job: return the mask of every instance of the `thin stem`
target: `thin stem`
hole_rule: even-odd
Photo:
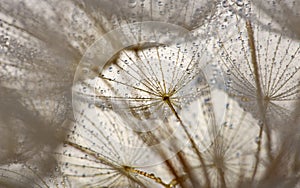
[[[124,166],[124,169],[128,172],[133,173],[144,176],[145,177],[153,180],[157,183],[160,184],[166,188],[171,188],[175,186],[179,182],[175,179],[173,180],[168,184],[164,182],[163,182],[161,178],[152,173],[150,173],[140,170],[136,169],[132,167],[126,166]]]
[[[210,187],[210,182],[208,173],[206,167],[205,162],[195,142],[190,134],[184,125],[184,124],[178,114],[171,102],[169,97],[165,98],[164,99],[164,100],[170,108],[172,112],[173,112],[177,119],[180,123],[180,124],[192,145],[192,146],[196,153],[203,167],[203,170],[206,181],[206,187]]]
[[[218,167],[217,170],[220,176],[222,188],[226,188],[227,186],[226,187],[225,175],[223,174],[225,174],[223,170],[223,169]]]
[[[109,160],[103,157],[102,157],[96,153],[96,152],[89,149],[81,146],[75,143],[69,141],[65,141],[64,144],[66,144],[78,150],[88,154],[92,156],[96,159],[98,159],[101,163],[106,165],[110,167],[126,177],[140,185],[140,186],[145,187],[146,187],[142,182],[136,179],[130,175],[128,173],[125,169],[120,166],[116,164],[111,163]]]
[[[259,111],[259,117],[263,123],[262,123],[260,127],[258,139],[259,139],[257,145],[258,143],[257,151],[255,155],[256,159],[256,163],[254,169],[252,177],[252,179],[254,179],[257,172],[257,170],[259,162],[259,157],[261,150],[261,143],[263,134],[262,133],[264,128],[266,129],[268,153],[269,158],[272,159],[271,154],[271,139],[269,130],[267,126],[265,102],[264,101],[263,94],[260,81],[259,68],[257,60],[256,49],[255,44],[254,35],[251,23],[248,19],[246,22],[246,27],[248,35],[248,39],[251,55],[251,60],[253,67],[255,78],[256,89],[258,109]]]

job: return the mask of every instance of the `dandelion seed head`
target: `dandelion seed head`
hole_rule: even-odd
[[[0,4],[0,107],[0,185],[4,187],[222,187],[273,186],[290,187],[297,186],[299,171],[298,131],[299,117],[299,79],[298,2],[293,0],[282,1],[278,0],[257,1],[243,0],[212,1],[206,0],[100,0],[63,0],[3,0]]]
[[[210,105],[216,101],[212,100],[214,94],[210,90],[215,91],[221,85],[222,79],[217,79],[218,75],[216,71],[211,74],[204,75],[203,71],[207,71],[211,66],[205,66],[210,57],[205,53],[205,46],[196,46],[181,40],[181,37],[188,37],[184,33],[184,29],[168,25],[161,27],[160,23],[156,23],[154,31],[148,27],[153,24],[152,22],[139,24],[134,24],[123,27],[110,33],[91,46],[82,60],[75,81],[80,84],[75,86],[73,92],[74,95],[73,106],[81,112],[82,106],[78,105],[76,101],[77,99],[85,101],[89,103],[94,103],[96,108],[100,107],[107,110],[107,113],[111,113],[119,115],[124,122],[117,126],[124,126],[129,129],[138,133],[149,146],[158,147],[162,144],[177,142],[180,146],[173,150],[166,150],[168,158],[173,155],[187,143],[182,141],[184,137],[182,134],[182,124],[186,124],[187,128],[200,139],[204,139],[210,128],[200,125],[208,114],[212,114],[214,110]],[[127,44],[128,37],[133,39],[133,43],[140,38],[146,37],[139,43],[125,46],[120,50],[119,45],[123,43]],[[111,44],[110,36],[121,35],[122,40],[118,43]],[[178,42],[171,45],[169,40],[177,35]],[[116,47],[114,55],[109,57],[106,51],[112,51]],[[221,100],[217,108],[221,106],[225,107],[225,100]],[[143,29],[145,33],[149,32],[149,36],[139,32],[139,28]],[[98,67],[92,68],[94,72],[85,71],[89,67]],[[218,121],[223,115],[221,110],[219,110]],[[209,141],[199,147],[206,148]],[[153,141],[146,138],[151,133]],[[199,58],[194,54],[202,52]],[[80,68],[84,68],[84,73],[83,75]],[[105,52],[100,46],[105,46]],[[158,37],[161,33],[164,37]],[[216,86],[210,88],[210,84]],[[99,57],[99,53],[104,56]],[[216,98],[222,98],[221,95]],[[171,32],[175,29],[175,33]],[[123,145],[127,143],[120,143]]]
[[[255,42],[255,49],[252,49],[248,47],[249,34],[246,30],[245,22],[238,17],[231,19],[236,20],[240,23],[228,30],[233,34],[227,39],[221,39],[228,42],[221,43],[220,61],[225,71],[229,72],[228,77],[227,85],[232,95],[237,97],[243,107],[252,113],[255,117],[259,117],[258,102],[258,89],[255,81],[257,78],[262,91],[262,102],[264,106],[265,115],[270,123],[271,124],[280,124],[290,116],[290,112],[294,109],[294,103],[299,100],[299,85],[298,81],[299,77],[299,67],[297,62],[299,51],[299,44],[298,42],[283,35],[264,30],[260,25],[253,25]],[[258,65],[258,75],[255,75],[255,69],[252,63],[253,61],[253,57],[251,57],[251,50],[255,50],[256,55],[255,59]]]
[[[230,106],[226,111],[225,120],[221,129],[217,132],[217,136],[213,136],[214,132],[210,132],[215,139],[211,146],[203,152],[203,156],[205,159],[205,164],[212,182],[212,187],[220,187],[225,186],[222,184],[223,178],[227,187],[228,186],[234,187],[238,185],[240,176],[246,179],[251,177],[253,173],[256,160],[254,155],[257,150],[257,144],[256,142],[259,131],[259,127],[257,125],[258,121],[253,118],[251,114],[246,112],[240,107],[238,103],[231,98],[227,99]],[[198,164],[199,162],[195,161],[195,157],[190,152],[186,151],[187,158],[192,161],[193,165],[192,169],[199,174],[203,174],[202,168],[203,170],[202,164]],[[262,145],[262,151],[260,155],[262,161],[266,160],[266,152],[265,141]],[[260,178],[263,174],[265,167],[261,162],[256,177]]]

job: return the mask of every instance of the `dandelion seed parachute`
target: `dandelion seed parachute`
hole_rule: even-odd
[[[157,161],[160,156],[153,152],[146,152],[143,148],[148,147],[137,134],[125,127],[127,122],[122,120],[119,116],[107,110],[103,111],[98,109],[95,115],[95,107],[91,107],[81,112],[82,116],[77,119],[77,123],[71,131],[65,144],[58,150],[56,154],[63,172],[65,176],[69,178],[73,186],[84,186],[93,187],[97,186],[120,187],[159,187],[159,184],[141,174],[135,172],[135,170],[143,171],[156,176],[167,182],[173,178],[163,163],[156,166],[148,166],[153,161]]]
[[[295,108],[295,103],[300,100],[299,89],[299,84],[300,68],[298,63],[300,57],[299,46],[299,42],[282,34],[275,33],[269,30],[265,30],[262,25],[251,24],[255,46],[249,47],[249,29],[247,32],[247,21],[232,11],[231,16],[225,16],[229,23],[238,23],[220,30],[227,30],[228,34],[224,37],[219,34],[219,55],[218,60],[227,74],[228,79],[227,83],[230,93],[239,100],[243,108],[252,113],[254,117],[262,119],[262,116],[266,118],[270,125],[277,128],[282,127],[282,132],[286,128],[281,126],[289,119],[290,119]],[[253,8],[252,11],[258,15],[260,10]],[[259,103],[263,103],[264,109],[258,109]],[[261,96],[263,102],[258,102],[259,95]],[[263,18],[271,23],[275,20]],[[252,61],[257,61],[257,68],[256,68]],[[254,59],[251,50],[256,54]],[[251,6],[249,3],[247,6]]]
[[[257,151],[259,141],[258,137],[260,129],[257,125],[258,121],[252,117],[250,113],[244,111],[234,99],[230,98],[228,100],[228,107],[226,108],[225,117],[221,128],[217,135],[212,132],[210,136],[215,138],[213,143],[207,150],[203,151],[203,157],[205,160],[205,167],[208,173],[211,184],[210,187],[239,187],[239,184],[246,180],[251,179],[254,173],[255,173],[255,180],[261,179],[265,170],[266,152],[265,141],[261,139],[261,149],[258,162],[254,154],[258,152]],[[203,171],[202,172],[203,166],[192,153],[189,147],[187,147],[183,150],[191,165],[192,164],[191,170],[196,174],[204,176]],[[257,161],[258,163],[258,167],[255,172],[255,165]],[[217,125],[209,125],[213,127]]]
[[[189,100],[196,98],[202,93],[206,93],[205,88],[206,86],[201,83],[205,79],[201,72],[201,64],[192,59],[184,63],[187,54],[183,55],[180,48],[174,45],[174,49],[170,50],[166,47],[157,46],[141,49],[137,45],[137,51],[126,50],[119,54],[119,50],[124,46],[129,46],[133,43],[139,44],[139,41],[153,41],[154,45],[159,44],[169,43],[170,38],[174,37],[178,39],[185,36],[184,31],[181,31],[179,27],[165,24],[160,26],[157,22],[144,23],[126,26],[119,30],[114,31],[93,45],[81,62],[76,79],[75,80],[80,84],[88,79],[93,79],[88,83],[84,83],[79,92],[74,91],[74,98],[80,100],[85,96],[88,103],[96,103],[98,107],[111,108],[126,117],[126,121],[133,121],[129,117],[133,117],[138,116],[137,121],[132,123],[131,128],[135,129],[138,125],[142,131],[147,131],[147,126],[156,125],[152,123],[155,118],[161,119],[165,115],[172,113],[164,99],[165,96],[169,100],[174,100],[174,104],[175,110],[183,108],[182,103],[189,104]],[[111,59],[109,54],[113,54],[117,52],[118,61],[113,60],[110,64],[102,65]],[[121,40],[119,46],[115,43],[110,44],[109,38],[117,38],[113,36],[118,36]],[[201,61],[208,61],[204,55],[205,48],[203,47]],[[188,47],[183,45],[185,48],[183,53],[186,53],[190,47],[193,51],[193,46]],[[173,53],[178,58],[167,57]],[[194,47],[196,53],[198,47]],[[187,91],[185,87],[191,87]],[[104,44],[106,49],[101,48]],[[139,30],[141,28],[143,32]]]
[[[155,22],[145,22],[124,26],[111,32],[98,41],[87,51],[78,68],[73,87],[73,106],[76,111],[78,125],[74,131],[75,138],[71,142],[76,144],[68,144],[81,152],[86,153],[88,158],[92,157],[99,162],[99,176],[92,169],[88,170],[92,165],[85,166],[86,174],[75,174],[80,170],[73,170],[74,166],[84,167],[74,162],[66,170],[70,176],[81,177],[83,182],[92,180],[96,185],[107,185],[114,186],[132,182],[139,183],[141,176],[135,181],[130,174],[124,175],[124,165],[137,168],[153,167],[156,171],[159,166],[154,166],[174,156],[186,143],[187,135],[183,136],[183,131],[179,124],[187,129],[191,134],[198,133],[199,140],[205,137],[199,135],[209,131],[209,127],[205,127],[200,118],[206,100],[211,101],[210,91],[204,88],[209,87],[205,75],[201,72],[201,68],[205,69],[210,57],[205,57],[204,48],[192,45],[186,35],[186,31],[177,26]],[[125,155],[129,157],[133,155],[135,160],[122,162]],[[194,118],[199,118],[195,124],[187,120],[195,113]],[[100,141],[91,145],[90,137],[96,137]],[[212,82],[217,82],[214,73],[207,79]],[[191,55],[187,52],[194,49],[195,53],[191,60],[187,59]],[[197,146],[204,148],[212,141],[208,141],[202,146]],[[112,176],[116,178],[112,181],[104,181]],[[222,110],[220,110],[218,118],[222,118]],[[200,58],[204,65],[195,60]],[[173,39],[179,40],[177,44],[173,43]],[[165,156],[161,156],[159,152],[164,152]],[[70,151],[70,158],[75,151]],[[87,130],[91,136],[86,137]],[[139,158],[135,158],[138,154],[142,154]],[[104,173],[110,169],[112,173]],[[203,59],[196,55],[201,54]],[[109,150],[105,153],[105,147]],[[114,42],[116,38],[120,40]],[[182,143],[178,144],[182,138]],[[75,158],[79,158],[77,153]],[[206,115],[204,111],[202,116]],[[69,155],[63,152],[65,156]],[[109,167],[100,167],[104,165]]]

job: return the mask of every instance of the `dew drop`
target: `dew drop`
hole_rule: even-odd
[[[229,4],[227,0],[224,0],[222,3],[223,7],[226,8],[230,5]]]
[[[137,5],[136,0],[128,0],[128,6],[129,8],[133,8],[136,7],[136,3]]]
[[[89,73],[89,69],[87,68],[83,68],[82,71],[84,74]]]
[[[243,0],[236,0],[236,5],[239,6],[243,6],[244,4]]]
[[[213,84],[217,83],[216,82],[216,80],[214,79],[210,79],[210,83]]]

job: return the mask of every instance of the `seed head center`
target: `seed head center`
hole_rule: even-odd
[[[170,100],[170,95],[166,94],[165,93],[162,97],[163,101],[167,101]]]
[[[270,96],[264,96],[264,100],[267,102],[269,102],[271,100]]]

